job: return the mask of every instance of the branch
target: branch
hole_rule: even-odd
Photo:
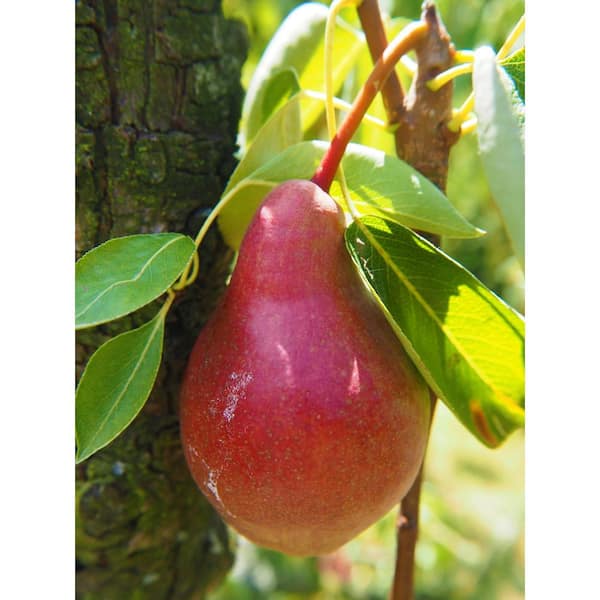
[[[425,83],[453,64],[455,51],[448,34],[436,11],[434,3],[428,0],[424,5],[421,19],[429,25],[427,35],[420,39],[415,49],[417,57],[417,72],[405,100],[405,110],[400,126],[396,132],[396,147],[398,155],[428,178],[444,192],[446,187],[450,147],[458,140],[460,133],[450,131],[447,126],[452,116],[452,104],[453,84],[449,82],[436,91],[431,91]]]
[[[365,35],[373,63],[376,63],[387,46],[388,42],[377,0],[364,0],[356,9]],[[388,124],[399,123],[404,112],[404,89],[394,69],[390,74],[381,91],[383,103],[386,111]]]

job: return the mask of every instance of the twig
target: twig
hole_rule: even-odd
[[[405,98],[405,112],[400,126],[396,132],[396,147],[398,155],[424,175],[444,192],[446,186],[450,148],[460,137],[459,132],[452,132],[446,127],[452,116],[452,100],[453,86],[451,81],[436,91],[429,90],[427,82],[453,64],[455,51],[448,34],[438,15],[433,2],[428,1],[424,3],[421,19],[428,24],[428,34],[421,39],[415,49],[417,56],[417,73]]]

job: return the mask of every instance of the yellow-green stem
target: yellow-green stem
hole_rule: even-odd
[[[466,133],[471,131],[476,127],[476,122],[471,117],[474,105],[474,95],[472,92],[458,110],[453,111],[453,116],[447,126],[450,131],[460,131]],[[441,73],[426,84],[431,90],[435,91],[456,77],[460,75],[472,72],[473,68],[472,62],[468,62],[453,67]],[[509,53],[519,37],[523,33],[525,26],[525,16],[522,16],[509,34],[496,56],[498,62],[504,59]],[[473,53],[464,51],[457,51],[455,57],[458,59],[473,61]]]
[[[447,126],[450,131],[459,131],[464,121],[470,118],[474,105],[475,100],[474,93],[471,93],[459,109],[453,111],[453,115]]]
[[[454,59],[456,63],[468,63],[474,61],[474,52],[469,50],[456,50],[454,55]]]
[[[471,73],[473,70],[473,63],[466,63],[449,68],[427,82],[428,88],[433,91],[436,91],[455,78],[461,75]]]
[[[525,28],[525,14],[519,20],[511,32],[506,39],[500,50],[498,51],[497,56],[497,61],[503,60],[509,53],[519,37],[523,32]]]
[[[304,98],[326,102],[326,94],[313,90],[302,90],[298,94]],[[334,96],[333,103],[334,108],[348,113],[352,108],[352,104]],[[368,113],[366,113],[363,118],[364,121],[367,121],[384,129],[389,130],[390,126],[380,119]]]

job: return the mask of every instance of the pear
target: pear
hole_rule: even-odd
[[[198,486],[227,523],[254,543],[298,557],[332,552],[386,514],[407,493],[421,466],[428,433],[431,406],[428,389],[364,285],[344,246],[344,215],[330,195],[310,181],[292,180],[277,186],[261,204],[244,238],[229,286],[220,304],[196,342],[185,373],[180,400],[181,434],[186,461]]]

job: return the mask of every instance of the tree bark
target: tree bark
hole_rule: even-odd
[[[217,201],[234,166],[235,140],[242,96],[240,73],[247,49],[247,38],[243,25],[224,19],[219,0],[83,0],[76,3],[76,252],[77,256],[109,238],[136,233],[171,231],[195,235],[207,211]],[[214,230],[203,243],[200,278],[172,307],[167,322],[163,361],[151,398],[124,434],[76,468],[77,487],[76,510],[77,597],[88,600],[167,599],[204,598],[206,590],[220,581],[233,562],[226,529],[190,479],[180,447],[177,414],[177,394],[185,362],[198,333],[225,286],[232,257]],[[156,302],[136,313],[112,323],[79,332],[76,339],[77,378],[94,350],[109,337],[146,322],[157,310]]]

